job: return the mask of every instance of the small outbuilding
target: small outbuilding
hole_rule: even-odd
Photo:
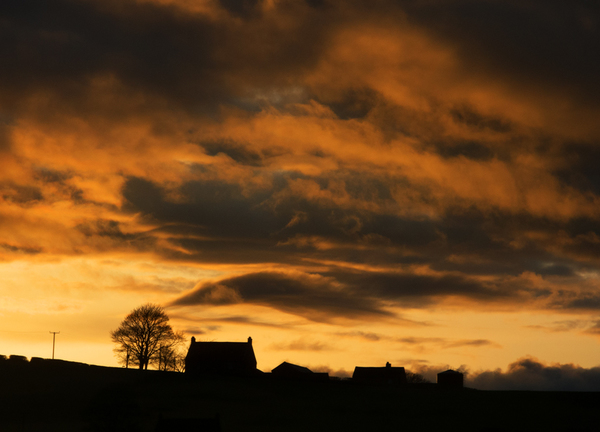
[[[352,377],[352,381],[360,383],[384,384],[403,385],[407,384],[406,372],[404,367],[392,367],[390,363],[388,362],[385,367],[355,367]]]
[[[271,371],[272,376],[276,378],[300,381],[328,381],[329,377],[328,373],[315,373],[308,368],[290,363],[285,361]]]
[[[185,361],[185,372],[191,374],[211,374],[234,375],[250,375],[260,372],[256,369],[257,363],[252,345],[252,338],[249,337],[247,342],[196,342],[195,337],[192,337],[190,346]]]
[[[453,370],[447,370],[437,374],[437,384],[444,387],[451,388],[462,388],[464,379],[463,373]]]

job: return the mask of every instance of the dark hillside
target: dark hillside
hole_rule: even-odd
[[[48,360],[34,362],[0,361],[0,382],[2,382],[0,431],[109,431],[148,432],[153,431],[160,415],[166,418],[204,418],[219,415],[223,432],[261,431],[437,431],[446,430],[469,431],[596,431],[600,422],[600,393],[528,392],[487,392],[465,389],[457,391],[442,391],[434,385],[403,387],[357,385],[347,381],[315,382],[289,382],[271,379],[266,375],[251,378],[199,377],[191,379],[183,374],[119,369]]]

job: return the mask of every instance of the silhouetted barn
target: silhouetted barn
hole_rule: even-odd
[[[206,373],[210,374],[241,375],[253,374],[258,372],[256,368],[257,363],[252,344],[252,339],[249,337],[247,342],[197,342],[193,336],[185,361],[185,373],[200,374]]]
[[[213,418],[178,418],[168,419],[161,416],[158,421],[154,432],[221,432],[220,422],[218,416]]]
[[[316,373],[305,367],[293,364],[287,362],[283,362],[271,371],[272,376],[277,378],[301,381],[328,381],[329,377],[328,373]]]
[[[444,387],[455,388],[462,388],[464,379],[463,374],[457,371],[451,370],[446,370],[448,371],[441,372],[437,374],[437,384]]]
[[[361,383],[388,384],[403,385],[407,383],[406,373],[404,367],[392,367],[390,363],[388,362],[385,367],[355,367],[355,368],[352,378],[353,381]]]

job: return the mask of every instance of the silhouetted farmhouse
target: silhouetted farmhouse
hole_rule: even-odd
[[[355,367],[352,378],[353,381],[361,383],[388,384],[394,384],[399,385],[408,384],[404,367],[392,367],[390,363],[388,362],[385,367]]]
[[[293,364],[287,362],[283,362],[271,371],[273,377],[299,381],[328,381],[329,377],[328,373],[316,373],[305,367]]]
[[[256,367],[257,363],[252,344],[252,339],[249,337],[247,342],[197,342],[193,336],[185,361],[185,372],[192,374],[210,374],[243,375],[252,374],[257,372]]]
[[[455,388],[463,388],[463,374],[457,371],[451,370],[446,370],[448,371],[441,372],[437,374],[437,384],[444,387]]]

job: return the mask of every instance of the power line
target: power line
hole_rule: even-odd
[[[53,334],[53,344],[52,355],[52,359],[54,359],[55,345],[55,338],[56,334],[60,334],[60,331],[56,332],[54,332],[50,331],[49,333]]]

